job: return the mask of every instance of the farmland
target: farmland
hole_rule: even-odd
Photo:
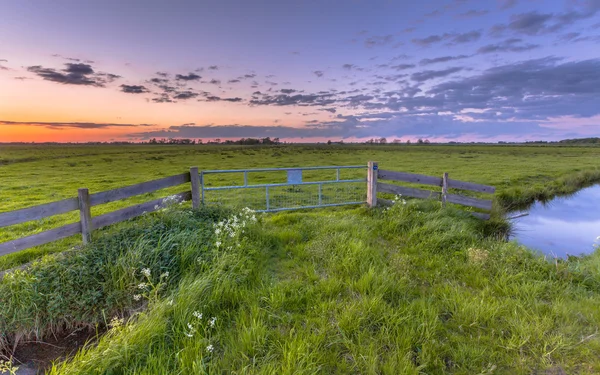
[[[29,272],[16,271],[0,283],[0,346],[12,344],[16,337],[42,337],[83,327],[108,327],[108,332],[96,343],[66,363],[57,363],[49,371],[56,374],[103,373],[245,373],[250,374],[411,373],[598,373],[600,364],[596,354],[600,348],[600,278],[598,254],[552,263],[515,244],[497,240],[502,221],[481,222],[457,208],[442,210],[436,202],[412,200],[389,209],[343,208],[260,215],[256,220],[233,211],[205,208],[196,213],[183,206],[102,231],[94,243],[63,258],[48,257],[34,264]],[[453,178],[496,186],[497,206],[509,209],[560,193],[568,193],[600,180],[599,147],[439,145],[415,146],[317,146],[258,147],[212,146],[4,146],[0,150],[0,212],[75,196],[78,186],[100,191],[184,172],[191,166],[213,169],[365,164],[370,160],[378,161],[381,168],[439,176],[448,171]],[[0,258],[0,268],[7,268],[74,245],[81,239],[74,239]],[[40,223],[25,224],[0,231],[1,242],[41,228],[49,228],[77,220],[76,213]],[[245,226],[231,229],[233,236],[222,237],[215,224],[231,225],[232,214]],[[153,197],[146,195],[99,207],[99,213]]]

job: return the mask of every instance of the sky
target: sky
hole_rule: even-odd
[[[384,137],[388,139],[481,142],[549,140],[600,136],[600,0],[432,0],[419,2],[394,0],[252,0],[171,0],[36,1],[0,0],[0,142],[38,142],[143,141],[153,138],[229,139],[275,137],[292,142],[353,141]]]

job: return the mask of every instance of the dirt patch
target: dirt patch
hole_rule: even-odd
[[[87,344],[92,346],[104,331],[97,331],[93,329],[80,329],[63,335],[49,338],[44,341],[32,341],[20,343],[13,355],[13,365],[19,367],[17,375],[42,374],[51,366],[52,362],[65,360],[72,356],[81,348]]]

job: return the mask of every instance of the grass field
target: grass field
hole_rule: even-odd
[[[369,160],[378,161],[381,169],[410,172],[439,176],[444,172],[449,172],[451,178],[491,185],[498,187],[496,199],[500,205],[510,209],[527,205],[535,199],[546,199],[557,194],[569,193],[600,179],[600,147],[528,146],[455,145],[399,146],[329,146],[325,145],[256,147],[242,146],[137,146],[89,146],[67,145],[45,146],[9,145],[0,147],[0,169],[2,176],[0,187],[0,212],[8,211],[76,196],[78,187],[86,187],[93,193],[181,173],[188,171],[190,166],[198,166],[201,170],[222,169],[366,164]],[[7,241],[78,220],[78,212],[73,212],[34,222],[0,229],[0,241]],[[78,243],[78,239],[72,238],[0,258],[0,270],[12,267],[51,252],[59,251]],[[93,215],[105,213],[135,203],[139,203],[180,191],[179,187],[92,208]],[[229,175],[219,179],[215,184],[240,183],[240,176]],[[282,181],[282,176],[267,174],[261,182]]]
[[[182,207],[124,223],[99,232],[93,244],[64,257],[45,257],[26,271],[15,271],[0,281],[0,346],[6,354],[15,341],[88,327],[109,328],[98,343],[48,370],[53,374],[209,374],[220,373],[257,374],[592,374],[600,372],[600,256],[596,253],[586,257],[550,262],[515,244],[501,241],[495,235],[505,230],[502,220],[483,223],[457,207],[442,210],[439,202],[412,200],[389,209],[341,208],[259,215],[255,224],[251,214],[212,208],[195,211]],[[12,146],[0,150],[2,178],[0,197],[2,212],[73,196],[79,186],[94,192],[184,172],[192,165],[212,169],[364,164],[371,159],[379,162],[380,168],[434,175],[449,172],[452,178],[497,186],[497,203],[508,209],[559,193],[568,193],[600,179],[600,148],[533,146],[288,146],[247,148],[202,146],[192,147],[149,146],[40,148]],[[0,259],[4,268],[74,244],[79,238]],[[11,239],[40,224],[1,231],[0,240]],[[42,223],[45,228],[77,220],[76,215]]]

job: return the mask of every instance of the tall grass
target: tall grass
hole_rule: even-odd
[[[441,373],[466,374],[598,373],[600,368],[598,328],[600,324],[600,278],[598,255],[551,262],[518,245],[496,240],[495,235],[505,229],[502,225],[484,223],[457,209],[441,209],[438,202],[410,201],[387,210],[347,209],[288,213],[264,216],[260,225],[249,225],[243,234],[237,233],[231,241],[216,232],[212,223],[223,220],[223,213],[173,213],[136,227],[137,240],[128,234],[130,249],[125,252],[108,249],[121,246],[120,231],[103,239],[107,250],[121,254],[122,260],[95,267],[105,276],[105,288],[90,308],[74,305],[78,321],[100,322],[102,309],[109,318],[127,310],[128,321],[113,325],[94,347],[85,348],[67,362],[54,364],[50,374],[180,374],[225,373],[252,374],[333,374],[360,373],[399,374]],[[132,302],[136,282],[127,271],[150,266],[152,275],[169,270],[169,284],[156,299],[139,306]],[[17,294],[55,276],[23,272],[0,284],[1,293]],[[23,330],[13,312],[3,327],[4,332]],[[42,328],[66,318],[67,307],[63,313],[44,317]],[[95,281],[77,286],[82,295],[90,295]],[[21,303],[23,311],[41,313],[27,301]],[[70,262],[54,266],[58,274],[69,267]],[[178,241],[178,236],[196,236],[194,241]]]

